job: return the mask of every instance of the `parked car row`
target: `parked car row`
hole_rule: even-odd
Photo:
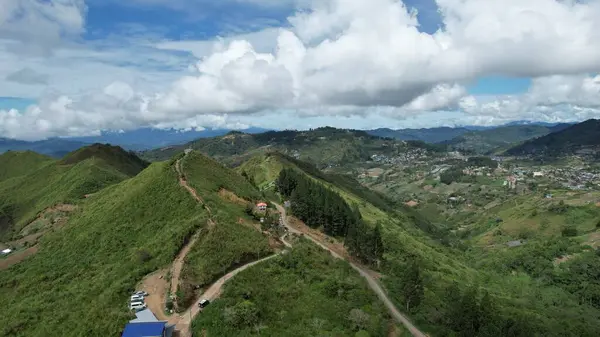
[[[148,307],[145,303],[145,297],[148,296],[148,293],[144,291],[137,291],[130,297],[130,301],[129,308],[131,310],[139,311],[144,309]]]

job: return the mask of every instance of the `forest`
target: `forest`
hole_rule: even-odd
[[[337,193],[327,188],[301,173],[291,168],[282,170],[276,182],[276,186],[280,194],[291,201],[291,213],[313,228],[321,227],[327,235],[344,238],[344,243],[350,253],[366,263],[373,264],[382,258],[384,250],[379,225],[372,229],[367,226],[356,207],[352,207]]]

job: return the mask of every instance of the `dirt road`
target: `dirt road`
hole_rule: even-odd
[[[248,268],[258,264],[274,258],[280,254],[275,254],[264,258],[244,265],[228,273],[212,284],[190,308],[176,317],[176,319],[170,320],[170,323],[176,323],[176,329],[182,331],[190,331],[190,323],[201,310],[198,305],[202,299],[206,299],[212,301],[218,298],[221,294],[222,288],[227,281],[239,273]]]
[[[285,208],[280,205],[273,203],[277,208],[280,213],[283,220],[283,224],[288,230],[290,232],[298,234],[305,234],[304,236],[322,248],[330,252],[335,258],[342,259],[349,263],[352,268],[359,272],[359,274],[365,278],[369,286],[376,294],[388,309],[393,318],[406,327],[414,337],[426,337],[427,335],[422,332],[415,326],[411,323],[409,319],[398,310],[372,275],[373,273],[369,270],[361,266],[360,266],[345,258],[328,247],[327,244],[321,242],[309,232],[303,232],[289,225],[286,213]]]

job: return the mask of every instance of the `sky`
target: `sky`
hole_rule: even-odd
[[[382,127],[405,128],[469,125],[501,125],[512,121],[575,122],[600,116],[600,0],[166,0],[1,0],[0,5],[0,137],[35,140],[53,137],[96,135],[103,131],[129,130],[144,127],[188,129],[219,128],[242,129],[252,126],[276,129],[302,129],[326,126],[365,129]]]

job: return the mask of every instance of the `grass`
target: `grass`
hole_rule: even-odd
[[[184,307],[191,303],[195,294],[195,286],[202,287],[208,285],[229,271],[243,264],[266,256],[271,253],[267,237],[250,225],[254,220],[245,211],[245,205],[229,202],[219,195],[218,191],[223,188],[234,193],[239,197],[246,198],[248,203],[261,197],[258,191],[241,176],[211,159],[196,152],[191,152],[183,161],[182,167],[190,185],[197,191],[211,211],[214,227],[207,231],[191,249],[186,259],[186,263],[183,270],[182,303]]]
[[[3,304],[4,314],[0,316],[0,335],[9,336],[41,337],[57,331],[64,336],[98,336],[117,335],[132,316],[127,310],[127,297],[143,276],[170,263],[191,233],[206,224],[206,213],[177,182],[176,174],[169,163],[155,163],[138,176],[102,190],[92,199],[86,200],[61,230],[48,234],[43,238],[40,251],[31,258],[0,273],[0,300]],[[151,258],[144,262],[140,259],[140,252],[147,252]]]
[[[0,182],[4,181],[8,179],[28,174],[53,161],[52,158],[30,151],[20,152],[10,151],[0,155]]]
[[[296,243],[290,253],[247,269],[225,284],[222,296],[202,312],[193,322],[194,333],[201,335],[204,330],[207,336],[246,336],[255,335],[281,337],[290,336],[360,336],[357,331],[362,330],[363,336],[387,336],[388,321],[386,310],[359,275],[346,264],[333,258],[323,250],[307,242]]]

